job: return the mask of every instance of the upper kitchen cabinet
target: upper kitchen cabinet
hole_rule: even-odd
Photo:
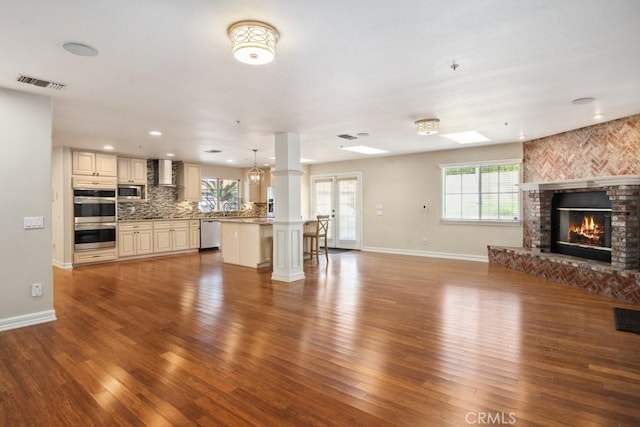
[[[272,185],[272,179],[270,170],[266,169],[259,184],[250,184],[245,178],[245,192],[244,194],[248,195],[247,201],[257,203],[267,203],[267,188]],[[246,169],[243,174],[246,178]]]
[[[130,184],[147,185],[147,162],[145,159],[125,158],[117,158],[118,184]]]
[[[201,199],[201,165],[192,163],[179,162],[177,169],[178,201],[182,201],[199,202]]]
[[[117,177],[117,157],[114,155],[101,153],[74,151],[72,154],[72,175],[86,175],[112,177]]]

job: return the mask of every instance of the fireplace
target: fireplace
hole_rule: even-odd
[[[607,262],[611,262],[611,203],[605,191],[596,191],[592,192],[581,192],[555,193],[552,198],[551,205],[552,212],[551,219],[551,252]]]

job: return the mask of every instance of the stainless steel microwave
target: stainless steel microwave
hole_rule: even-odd
[[[118,192],[117,197],[120,200],[139,200],[143,198],[143,186],[137,185],[119,185],[117,191]]]

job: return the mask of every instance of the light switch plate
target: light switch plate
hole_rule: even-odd
[[[43,217],[39,216],[35,216],[37,217],[24,217],[24,229],[40,229],[44,228],[44,221]]]

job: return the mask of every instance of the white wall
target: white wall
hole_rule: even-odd
[[[52,127],[51,98],[0,88],[0,145],[3,149],[3,163],[0,169],[0,182],[6,183],[0,212],[0,221],[2,229],[0,264],[0,330],[9,329],[54,320],[53,299],[51,206],[51,166],[52,150],[51,139]],[[23,219],[27,216],[44,216],[44,229],[24,230]],[[35,283],[43,284],[44,291],[42,297],[31,297],[31,285]]]
[[[522,143],[507,144],[422,153],[402,156],[380,157],[362,160],[330,163],[311,166],[310,175],[361,171],[363,175],[363,225],[362,248],[368,250],[469,259],[487,260],[487,245],[522,246],[522,226],[475,225],[471,224],[447,224],[440,221],[441,205],[441,171],[438,164],[522,158]],[[376,215],[376,205],[383,205],[383,216]],[[428,205],[428,210],[423,210],[423,205]]]

